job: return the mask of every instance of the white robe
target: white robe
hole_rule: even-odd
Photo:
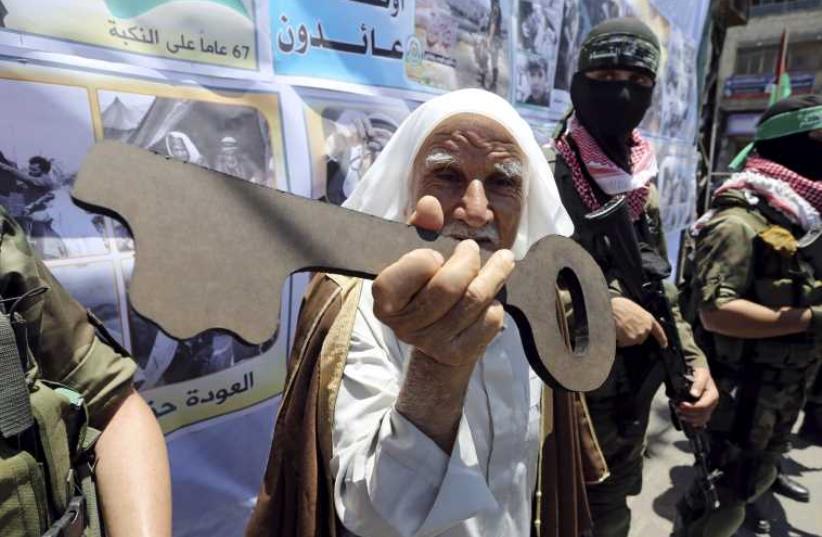
[[[505,327],[477,365],[470,380],[456,442],[450,456],[393,408],[411,348],[399,342],[391,331],[374,317],[370,282],[364,282],[343,377],[335,407],[331,469],[335,482],[335,503],[338,515],[348,531],[345,535],[362,537],[423,536],[530,536],[532,497],[535,489],[539,441],[541,380],[529,369],[515,322],[506,315]]]

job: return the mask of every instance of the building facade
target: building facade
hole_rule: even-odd
[[[793,93],[819,93],[822,89],[822,0],[752,0],[747,25],[729,28],[722,53],[719,76],[723,94],[719,102],[720,135],[714,172],[725,172],[731,160],[752,138],[757,120],[768,105],[770,88],[773,83],[782,31],[788,29],[787,69],[791,76]]]

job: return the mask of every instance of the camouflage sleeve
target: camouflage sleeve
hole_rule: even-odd
[[[701,367],[708,368],[708,363],[707,358],[703,352],[696,343],[690,324],[686,321],[681,313],[679,305],[677,288],[671,283],[666,281],[664,285],[667,297],[671,305],[672,312],[679,336],[682,350],[685,361],[692,367]]]
[[[697,239],[694,254],[694,287],[699,309],[715,309],[730,301],[745,296],[752,283],[753,275],[754,248],[755,230],[733,215],[719,215],[709,222],[701,231]]]
[[[60,285],[47,268],[31,249],[20,226],[0,207],[0,293],[4,299],[19,297],[32,290],[45,286],[49,290],[38,296],[24,300],[18,309],[27,323],[29,344],[43,378],[66,385],[82,394],[88,405],[91,425],[101,429],[113,410],[130,392],[132,379],[136,366],[130,358],[122,356],[99,339],[85,309]]]

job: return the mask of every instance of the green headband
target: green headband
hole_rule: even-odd
[[[766,140],[783,137],[799,133],[822,129],[822,105],[777,114],[758,125],[753,141],[744,148],[734,159],[729,166],[731,170],[738,171],[747,159],[756,142]]]

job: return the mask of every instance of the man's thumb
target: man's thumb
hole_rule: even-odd
[[[441,230],[444,224],[444,216],[442,208],[438,200],[433,196],[428,195],[422,197],[417,203],[416,207],[409,220],[409,224],[413,225],[419,228],[437,232]]]

